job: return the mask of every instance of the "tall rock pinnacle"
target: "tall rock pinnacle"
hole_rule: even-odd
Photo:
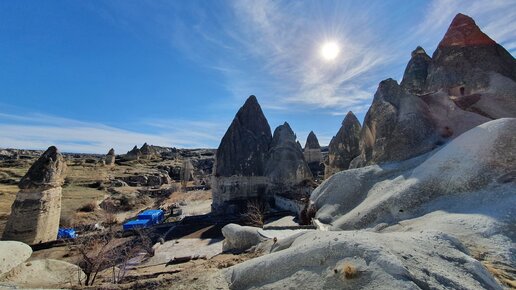
[[[411,53],[411,59],[407,65],[404,74],[403,79],[400,85],[405,89],[414,94],[421,94],[425,88],[425,84],[431,59],[426,53],[424,49],[419,46]]]
[[[17,194],[11,209],[11,214],[7,223],[3,236],[3,240],[15,240],[30,244],[45,242],[57,239],[61,209],[61,202],[62,186],[66,169],[66,164],[62,156],[58,151],[56,147],[50,146],[43,154],[31,167],[24,177],[20,181],[19,186],[20,190]]]
[[[359,136],[361,128],[360,123],[353,112],[349,111],[343,121],[341,127],[335,136],[331,140],[329,146],[328,158],[326,161],[325,174],[325,179],[337,172],[348,169],[352,160],[360,154],[359,143]]]
[[[255,96],[250,96],[239,110],[221,141],[216,154],[216,160],[214,165],[213,196],[213,201],[212,208],[216,211],[225,210],[223,204],[230,201],[235,203],[239,201],[245,204],[248,198],[258,196],[259,192],[263,191],[266,184],[266,178],[264,174],[267,156],[272,139],[270,127]],[[238,183],[242,189],[238,192],[234,192],[234,185]]]

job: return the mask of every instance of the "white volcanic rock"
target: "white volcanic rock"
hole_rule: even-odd
[[[13,269],[4,277],[0,281],[4,283],[12,283],[18,287],[29,288],[59,288],[70,287],[78,284],[78,277],[84,278],[85,276],[78,266],[67,262],[50,259],[45,259],[43,260],[35,260],[23,263]]]
[[[502,289],[481,263],[470,257],[462,244],[456,239],[444,233],[427,232],[423,233],[389,233],[381,234],[363,231],[351,231],[329,232],[317,231],[298,236],[288,248],[237,265],[227,269],[224,273],[230,289],[280,289],[284,288],[297,289],[451,289]]]
[[[32,250],[30,246],[21,242],[13,241],[0,241],[0,278],[4,276],[8,272],[15,267],[24,262],[31,256]]]

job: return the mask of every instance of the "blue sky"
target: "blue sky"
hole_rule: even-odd
[[[413,49],[420,44],[431,56],[455,14],[461,12],[473,17],[481,29],[515,55],[516,49],[516,1],[454,1],[450,0],[416,1],[264,1],[257,0],[219,1],[51,1],[12,1],[0,1],[0,147],[38,149],[56,145],[63,151],[106,153],[112,146],[120,154],[146,142],[157,145],[189,148],[200,147],[216,147],[238,109],[250,94],[256,95],[273,129],[285,121],[289,122],[303,145],[310,130],[314,131],[325,145],[337,131],[345,114],[352,109],[362,121],[379,82],[390,77],[399,81]],[[319,52],[324,41],[336,41],[342,51],[334,62],[322,60]]]

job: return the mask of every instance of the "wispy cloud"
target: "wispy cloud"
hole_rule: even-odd
[[[17,115],[0,113],[0,147],[9,148],[44,149],[51,145],[55,145],[65,152],[104,153],[114,147],[117,153],[124,153],[129,150],[135,145],[141,146],[143,142],[156,145],[183,148],[217,147],[224,130],[214,123],[196,121],[174,120],[151,120],[141,121],[150,128],[158,129],[156,133],[145,133],[112,127],[97,123],[84,122],[72,119],[40,114]]]

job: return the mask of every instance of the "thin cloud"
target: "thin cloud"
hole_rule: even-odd
[[[222,135],[220,128],[212,123],[199,121],[163,120],[159,122],[148,122],[148,126],[163,129],[154,134],[137,132],[113,127],[97,123],[92,123],[42,114],[14,115],[0,112],[0,147],[9,148],[44,149],[49,146],[56,145],[64,152],[105,153],[111,148],[115,148],[117,153],[124,153],[129,150],[135,145],[141,146],[144,142],[154,145],[185,148],[203,148],[216,147]]]

